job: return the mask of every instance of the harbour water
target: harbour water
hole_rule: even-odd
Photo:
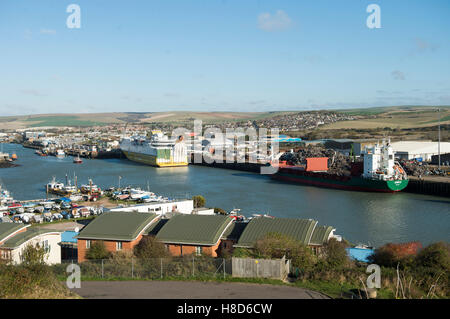
[[[203,195],[206,199],[206,207],[219,207],[229,211],[234,208],[240,208],[242,213],[247,216],[256,213],[267,213],[276,217],[303,218],[310,218],[318,220],[319,224],[335,226],[337,233],[353,243],[363,243],[377,246],[390,242],[420,241],[424,245],[438,241],[450,241],[450,198],[406,193],[388,194],[344,191],[281,183],[262,175],[230,170],[195,166],[159,169],[122,159],[89,160],[83,158],[83,164],[74,164],[72,157],[62,158],[37,156],[32,149],[28,149],[16,144],[3,144],[3,152],[17,153],[19,167],[0,168],[0,182],[19,200],[45,198],[45,185],[54,175],[57,181],[65,182],[66,174],[71,181],[76,174],[79,185],[87,183],[91,177],[94,183],[103,188],[119,185],[119,175],[121,186],[133,186],[151,190],[157,194],[173,198],[189,198],[195,195]]]

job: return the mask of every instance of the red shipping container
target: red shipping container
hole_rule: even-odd
[[[314,158],[308,158],[306,159],[307,163],[306,167],[306,171],[327,171],[328,169],[328,157],[316,157]]]

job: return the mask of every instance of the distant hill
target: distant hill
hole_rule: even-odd
[[[181,124],[199,119],[206,123],[215,123],[235,121],[255,120],[273,117],[280,115],[311,111],[300,110],[295,111],[249,112],[195,112],[179,111],[157,112],[119,112],[109,113],[51,114],[29,115],[20,116],[0,117],[0,127],[4,129],[14,129],[32,127],[62,127],[66,126],[81,127],[112,124],[117,123],[168,123]],[[351,109],[329,110],[335,112],[342,112],[356,117],[358,119],[351,121],[344,121],[322,126],[320,128],[331,129],[354,128],[375,128],[382,127],[403,128],[433,126],[438,122],[436,107],[422,106],[390,106],[380,107]],[[450,123],[450,106],[441,106],[441,123]]]

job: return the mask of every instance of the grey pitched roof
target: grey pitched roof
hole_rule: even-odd
[[[75,237],[78,239],[86,239],[109,240],[131,241],[137,238],[141,232],[145,230],[155,219],[160,217],[157,214],[132,212],[112,212],[110,211],[99,216],[82,229],[78,236]]]
[[[229,227],[228,227],[222,236],[222,239],[225,239],[237,241],[239,239],[243,232],[245,228],[248,224],[248,222],[235,222]]]
[[[6,237],[10,236],[10,235],[19,230],[28,226],[18,223],[0,223],[0,242],[4,241]]]
[[[45,234],[54,233],[58,233],[58,234],[62,233],[61,231],[42,228],[33,227],[29,227],[26,231],[18,233],[7,240],[0,247],[1,248],[8,248],[13,249],[18,247],[29,240],[30,240],[37,236]]]
[[[245,228],[236,245],[236,247],[253,247],[257,240],[261,239],[269,233],[277,233],[286,235],[302,242],[303,244],[308,245],[312,236],[314,229],[317,225],[317,221],[309,219],[270,218],[266,217],[258,217],[252,219]]]
[[[231,218],[221,215],[191,215],[179,214],[171,218],[161,229],[156,236],[157,239],[166,243],[200,245],[215,245],[219,240],[227,227],[229,227],[233,221]]]

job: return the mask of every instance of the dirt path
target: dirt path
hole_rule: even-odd
[[[293,287],[262,284],[238,283],[201,282],[191,281],[82,281],[80,289],[71,289],[76,293],[81,296],[88,299],[108,299],[112,298],[125,299],[328,299],[328,297],[317,292],[301,288]]]

